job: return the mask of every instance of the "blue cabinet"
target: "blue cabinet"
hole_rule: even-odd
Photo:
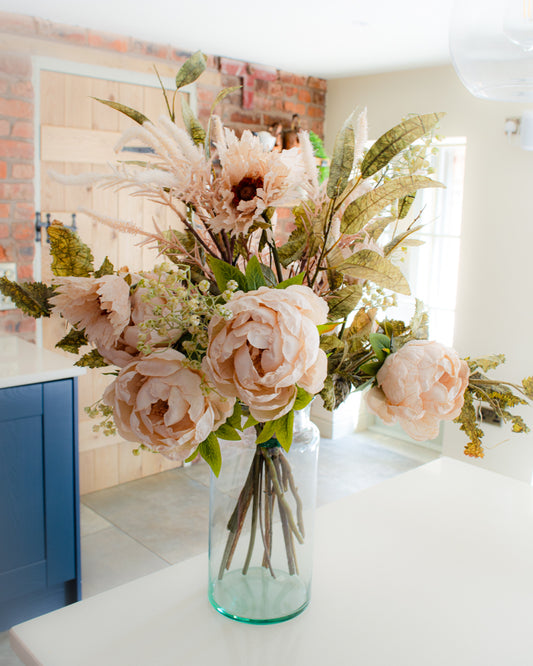
[[[79,494],[77,468],[77,378],[67,379],[0,389],[0,632],[14,624],[78,600],[81,596],[81,579],[79,537]]]

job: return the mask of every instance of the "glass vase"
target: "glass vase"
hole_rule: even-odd
[[[261,445],[255,445],[255,435],[250,442],[227,443],[223,452],[222,469],[218,478],[211,474],[210,499],[209,565],[209,600],[217,611],[235,620],[257,624],[267,624],[287,620],[301,613],[309,605],[311,589],[313,536],[316,495],[318,448],[320,439],[318,429],[309,419],[309,408],[295,413],[293,442],[287,454],[274,438]]]

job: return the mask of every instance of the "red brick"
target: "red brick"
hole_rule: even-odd
[[[7,262],[16,261],[17,255],[16,251],[17,247],[13,240],[6,240],[0,247],[0,262]]]
[[[33,279],[33,265],[29,264],[23,265],[19,264],[17,267],[17,280],[29,280]]]
[[[22,261],[22,262],[33,259],[34,254],[34,250],[33,235],[31,244],[23,244],[19,243],[17,246],[17,263]]]
[[[0,78],[0,95],[4,95],[8,92],[9,86],[9,85],[8,81],[4,78]]]
[[[0,200],[8,201],[15,200],[20,200],[29,202],[33,200],[33,193],[34,195],[33,185],[28,183],[0,183]]]
[[[23,77],[31,77],[31,61],[29,56],[25,56],[6,53],[0,54],[0,71],[4,72],[12,76]]]
[[[300,89],[298,92],[298,100],[302,102],[307,103],[311,102],[311,95],[309,91],[305,89]]]
[[[119,36],[88,30],[88,44],[93,47],[107,49],[123,53],[127,52],[129,47],[128,40]]]
[[[2,27],[3,32],[21,34],[35,34],[35,21],[33,17],[19,14],[4,12],[0,12],[0,24]]]
[[[12,224],[11,233],[14,239],[19,240],[32,240],[35,233],[34,226],[32,222],[14,222]]]
[[[312,103],[324,106],[326,101],[326,93],[323,91],[316,90],[312,90]]]
[[[251,75],[256,79],[260,79],[273,82],[277,80],[278,76],[278,71],[274,68],[262,67],[255,65],[250,65],[248,69]]]
[[[312,76],[308,78],[308,82],[307,83],[309,87],[318,89],[324,91],[328,90],[327,89],[327,80],[314,77],[312,77]]]
[[[243,109],[252,109],[254,105],[254,93],[252,88],[245,87],[242,92],[242,105]]]
[[[315,118],[324,118],[325,112],[324,107],[310,106],[309,105],[307,113],[310,117]]]
[[[283,92],[284,90],[284,95],[287,97],[291,97],[295,95],[297,90],[294,86],[290,85],[284,85]]]
[[[15,208],[14,218],[17,220],[31,221],[33,226],[35,215],[34,207],[33,204],[25,203],[16,203]]]
[[[10,130],[10,122],[6,120],[0,120],[0,136],[9,136]]]
[[[284,92],[284,87],[281,83],[276,81],[276,82],[271,83],[269,87],[269,94],[274,97],[279,97],[283,96]]]
[[[21,118],[27,118],[29,119],[33,117],[33,104],[25,101],[12,99],[0,99],[0,115]]]
[[[8,218],[10,215],[10,204],[1,204],[0,202],[0,218]]]
[[[20,81],[11,85],[11,94],[16,97],[27,99],[33,99],[34,95],[33,87],[31,81]]]
[[[37,32],[40,36],[58,39],[72,44],[83,45],[87,43],[87,31],[81,28],[60,24],[54,23],[48,20],[36,19]]]
[[[7,175],[7,164],[5,161],[1,161],[3,162],[0,162],[0,179],[6,179]]]
[[[223,88],[238,86],[242,83],[241,79],[238,77],[223,73],[221,79],[221,84]]]
[[[0,238],[8,238],[10,235],[10,224],[6,223],[0,223]]]
[[[7,139],[0,139],[0,156],[5,157],[9,157],[26,160],[32,159],[34,150],[32,143]]]
[[[12,167],[12,171],[11,175],[13,179],[22,179],[29,180],[33,179],[34,175],[34,168],[32,164],[14,164]]]
[[[169,45],[162,45],[149,42],[145,42],[140,40],[132,40],[130,43],[130,51],[134,53],[139,53],[139,54],[166,60],[169,59]]]
[[[218,92],[210,88],[202,87],[198,86],[196,91],[197,97],[198,102],[207,105],[211,106],[217,96]]]
[[[232,76],[242,77],[249,73],[247,64],[244,62],[230,59],[226,58],[220,58],[220,71],[224,74],[228,74]]]
[[[280,78],[282,82],[298,86],[302,86],[306,85],[306,80],[307,80],[305,76],[301,76],[286,72],[280,72]]]
[[[240,111],[236,111],[231,114],[230,119],[232,123],[241,123],[246,125],[250,125],[252,124],[257,125],[261,125],[261,118],[259,114],[255,113],[246,114]]]
[[[285,111],[302,116],[306,114],[306,106],[305,104],[290,102],[292,101],[284,101],[284,107]]]
[[[25,121],[16,121],[13,126],[11,133],[12,137],[27,138],[33,138],[33,123]]]

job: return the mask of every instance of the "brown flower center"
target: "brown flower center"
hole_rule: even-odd
[[[156,417],[163,418],[168,409],[168,403],[160,399],[152,405],[151,411],[151,415]]]
[[[254,347],[247,342],[248,347],[250,356],[255,369],[260,377],[262,377],[266,374],[262,366],[262,350],[258,349],[259,348]]]
[[[232,186],[233,198],[233,205],[237,207],[240,201],[250,201],[254,199],[257,193],[257,189],[263,188],[263,178],[260,177],[256,178],[245,177],[236,185]]]

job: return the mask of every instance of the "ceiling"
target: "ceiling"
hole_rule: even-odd
[[[251,0],[181,0],[146,0],[140,3],[129,0],[93,0],[80,2],[74,0],[0,0],[0,10],[36,16],[56,22],[120,34],[158,43],[168,44],[186,51],[202,50],[206,53],[234,58],[258,64],[268,65],[291,72],[329,78],[449,63],[448,24],[453,0],[312,0],[270,0],[261,5]]]

